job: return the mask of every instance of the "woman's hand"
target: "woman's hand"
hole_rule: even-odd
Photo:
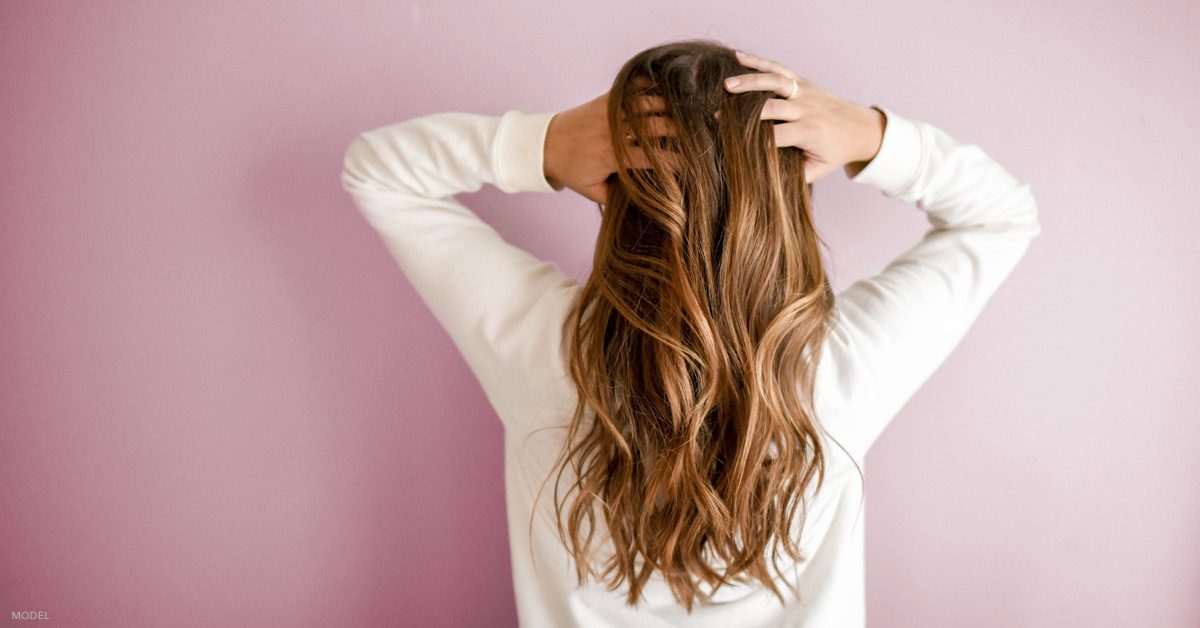
[[[782,120],[773,128],[777,147],[799,147],[806,155],[805,178],[809,182],[819,179],[838,167],[844,167],[848,177],[853,177],[877,154],[882,142],[886,119],[881,111],[842,99],[822,89],[777,62],[738,51],[738,58],[742,64],[762,72],[738,75],[725,80],[726,89],[734,93],[755,90],[771,90],[782,98],[769,98],[763,106],[761,120]],[[793,94],[793,79],[797,87]]]
[[[568,187],[594,202],[603,203],[607,196],[607,180],[618,168],[612,144],[607,112],[609,91],[585,103],[554,115],[549,124],[544,149],[544,174],[554,188]],[[626,147],[635,168],[649,168],[649,162],[641,148],[631,139]],[[674,129],[664,116],[655,116],[650,121],[654,135],[668,135]],[[641,110],[649,115],[662,110],[661,97],[644,97],[640,102]]]

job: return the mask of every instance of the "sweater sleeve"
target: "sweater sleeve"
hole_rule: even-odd
[[[887,120],[882,144],[875,158],[850,180],[876,188],[888,197],[918,208],[930,225],[921,239],[874,275],[855,281],[837,295],[825,360],[831,361],[824,387],[818,392],[837,396],[833,420],[860,455],[864,455],[890,421],[961,340],[995,291],[1014,268],[1040,230],[1037,208],[1029,184],[1018,180],[975,145],[957,141],[931,124],[908,119],[879,106]]]
[[[557,334],[546,333],[556,326],[578,282],[564,275],[559,268],[504,240],[491,226],[453,197],[456,193],[477,191],[486,183],[507,193],[556,191],[543,175],[544,141],[552,114],[511,110],[498,117],[462,112],[445,112],[423,116],[364,132],[354,139],[345,152],[341,183],[368,222],[378,233],[409,281],[454,342],[505,425],[527,393],[522,385],[553,372],[552,357],[558,355]]]

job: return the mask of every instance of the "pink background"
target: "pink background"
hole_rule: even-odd
[[[1200,6],[1193,2],[995,2],[756,3],[718,2],[482,3],[458,2],[6,2],[0,5],[0,304],[0,615],[40,609],[58,625],[317,625],[514,626],[504,505],[501,428],[472,375],[338,183],[343,150],[359,131],[435,111],[561,110],[600,94],[629,55],[665,40],[705,35],[782,61],[826,88],[859,103],[879,103],[978,145],[1034,188],[1045,230],[955,353],[896,418],[868,459],[868,617],[872,627],[1200,626],[1200,355],[1195,313],[1200,305],[1200,123]],[[838,288],[876,269],[919,237],[926,225],[917,212],[833,174],[817,185],[817,211]],[[583,277],[598,226],[593,205],[571,194],[507,196],[491,188],[462,198],[511,240]]]

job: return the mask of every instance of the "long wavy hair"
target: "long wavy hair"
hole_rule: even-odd
[[[818,490],[825,480],[826,459],[813,406],[813,376],[835,299],[819,254],[823,243],[811,219],[812,198],[801,149],[775,146],[772,121],[758,119],[769,91],[728,92],[722,87],[724,78],[754,71],[740,64],[732,49],[712,40],[673,41],[638,53],[622,66],[609,92],[608,115],[618,169],[609,181],[592,269],[563,323],[570,376],[580,392],[563,449],[556,462],[555,511],[560,539],[573,556],[580,585],[593,575],[615,590],[628,581],[627,603],[636,607],[649,575],[657,569],[689,614],[695,601],[711,603],[700,582],[714,591],[723,584],[756,579],[784,601],[767,566],[767,549],[777,574],[780,546],[796,563],[805,560],[791,526],[805,515],[804,491],[814,481]],[[590,564],[598,514],[607,528],[614,552],[600,570]],[[645,152],[651,167],[635,167],[624,141],[628,132]],[[666,138],[651,129],[650,115],[669,115],[678,132]],[[645,96],[660,96],[666,107],[654,114],[642,105]],[[576,479],[562,496],[557,485],[568,466]]]

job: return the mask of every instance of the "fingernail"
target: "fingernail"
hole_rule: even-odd
[[[739,50],[735,50],[735,54],[740,57],[745,56],[745,54],[743,51]]]
[[[736,78],[730,78],[726,80],[727,87],[735,87],[740,83],[740,79]]]

